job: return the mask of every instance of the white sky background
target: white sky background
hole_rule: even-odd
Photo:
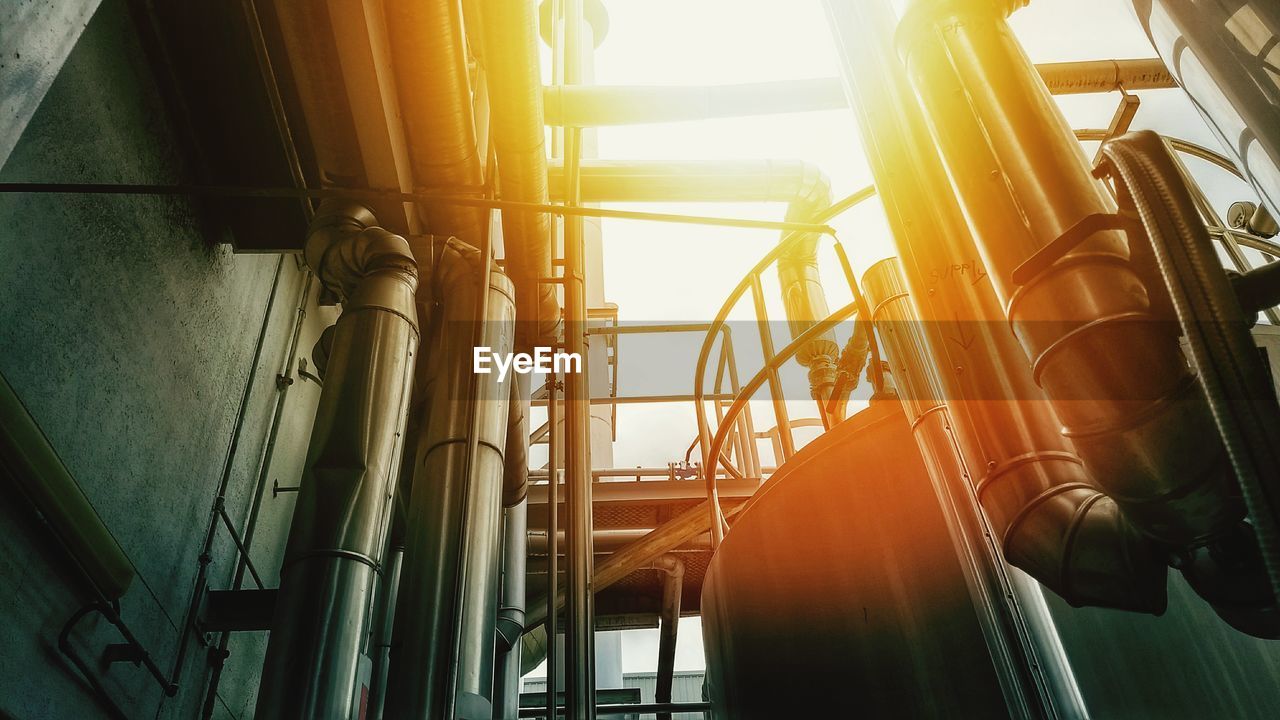
[[[824,77],[838,75],[837,59],[820,0],[606,0],[611,30],[596,55],[596,83],[662,85],[723,84]],[[705,322],[712,319],[730,290],[779,238],[773,232],[607,220],[603,223],[606,300],[618,304],[622,322]],[[820,166],[831,179],[835,199],[872,182],[862,155],[852,111],[837,111],[599,129],[599,158],[684,160],[772,158],[808,160]],[[1153,57],[1155,53],[1125,0],[1033,0],[1030,7],[1017,12],[1010,21],[1034,62]],[[662,466],[681,457],[695,431],[692,409],[686,406],[623,406],[618,411],[617,466]],[[1134,127],[1150,128],[1216,149],[1221,148],[1180,90],[1143,91]],[[879,203],[869,201],[833,222],[859,276],[869,265],[894,253]],[[1073,127],[1106,128],[1118,102],[1118,94],[1061,97],[1059,102]],[[634,209],[781,220],[782,204],[631,205]],[[1231,201],[1254,198],[1245,184],[1194,159],[1187,159],[1222,214]],[[624,672],[655,670],[657,632],[627,631],[624,641]],[[702,669],[701,624],[694,617],[681,621],[676,670]],[[850,300],[829,243],[824,240],[823,275],[833,310]],[[775,275],[769,272],[764,279],[772,319],[784,318]],[[790,403],[792,418],[813,416],[811,403]],[[731,317],[746,320],[755,319],[748,298]],[[757,429],[766,428],[767,404],[756,403]],[[643,369],[627,366],[625,345],[622,349],[622,372],[639,373]],[[759,367],[740,367],[745,381]]]

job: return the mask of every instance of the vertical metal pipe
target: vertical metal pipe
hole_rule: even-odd
[[[524,626],[524,609],[526,588],[527,532],[527,497],[504,509],[502,595],[499,611],[499,645],[495,670],[493,719],[498,720],[516,720],[519,708],[519,690],[521,674],[521,659],[520,644]]]
[[[419,438],[420,464],[415,468],[407,513],[406,554],[398,603],[413,612],[396,612],[387,695],[387,715],[394,717],[477,717],[491,713],[490,701],[496,613],[503,461],[509,391],[496,374],[473,373],[473,347],[486,346],[499,354],[512,351],[512,289],[509,281],[499,272],[490,270],[478,251],[450,239],[439,252],[435,297],[443,302],[436,376],[424,435]],[[487,318],[476,318],[481,293],[486,294]]]
[[[546,697],[547,719],[554,718],[557,706],[559,653],[557,647],[558,626],[559,570],[560,551],[556,542],[548,545],[546,617],[546,672],[547,676]],[[558,380],[555,372],[548,376],[547,396],[548,430],[548,453],[547,526],[548,538],[557,538],[559,534],[559,515],[560,509],[559,486],[559,402],[557,396]]]
[[[511,397],[508,416],[503,485],[503,547],[501,593],[498,609],[494,690],[494,720],[515,720],[518,714],[521,671],[521,638],[525,629],[528,486],[528,448],[530,436],[528,414],[530,398],[530,375],[517,373],[511,380]]]
[[[319,210],[306,244],[306,258],[320,279],[345,300],[317,413],[282,570],[280,588],[257,704],[257,718],[346,718],[361,710],[355,692],[359,654],[365,641],[374,576],[380,564],[400,452],[418,334],[414,298],[417,282],[417,267],[404,239],[376,227],[373,215],[363,208],[327,203]]]
[[[949,398],[941,374],[950,370],[950,365],[935,361],[936,349],[948,342],[937,324],[923,321],[899,271],[899,261],[891,258],[873,265],[864,276],[863,287],[899,393],[940,502],[1010,713],[1015,718],[1084,718],[1088,715],[1052,622],[1041,614],[1023,614],[1022,593],[1017,593],[1001,559],[1000,535],[986,522],[973,494],[971,476],[984,471],[983,460],[969,441],[974,433],[967,414],[960,410],[958,423],[948,407]],[[1030,602],[1043,604],[1043,598],[1033,595]]]
[[[369,689],[367,716],[370,720],[382,720],[385,709],[385,697],[396,602],[404,554],[404,546],[391,547],[384,569],[378,593],[377,607],[374,614],[375,627],[371,655],[372,667]]]
[[[459,720],[490,720],[492,712],[493,681],[502,548],[504,459],[511,379],[489,381],[495,375],[489,374],[476,387],[465,501],[463,507],[461,555],[457,586],[459,610],[454,663],[453,716]],[[513,283],[497,268],[490,270],[485,311],[480,322],[480,344],[496,353],[510,353],[513,349],[515,318],[515,291]],[[488,264],[488,257],[482,253],[482,261]]]
[[[678,625],[680,616],[685,568],[684,562],[672,553],[659,557],[653,564],[654,568],[665,574],[660,622],[655,694],[655,702],[659,704],[672,703],[672,694]],[[671,712],[658,712],[657,720],[671,720]]]
[[[565,339],[566,350],[582,359],[581,372],[566,372],[566,484],[568,492],[567,523],[567,619],[566,717],[572,720],[595,720],[594,659],[594,621],[592,484],[590,450],[590,420],[588,329],[584,275],[585,255],[582,217],[574,216],[565,218],[565,271],[564,275],[566,308]],[[581,67],[583,0],[565,0],[565,85],[579,83]],[[566,206],[580,205],[579,167],[582,151],[581,128],[566,128]]]
[[[776,368],[769,368],[768,381],[782,453],[782,457],[775,459],[775,464],[780,465],[791,457],[795,452],[784,392],[779,374]],[[754,274],[751,281],[752,297],[761,339],[763,362],[767,367],[776,355],[765,300],[759,276]]]

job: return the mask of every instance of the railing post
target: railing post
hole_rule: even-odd
[[[780,377],[774,362],[775,350],[761,283],[758,273],[751,276],[751,290],[760,333],[764,366],[767,370],[769,388],[783,457],[775,464],[780,465],[796,453]]]

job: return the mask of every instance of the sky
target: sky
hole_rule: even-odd
[[[837,76],[837,60],[820,0],[606,0],[611,30],[595,55],[596,83],[659,85],[725,84]],[[705,322],[713,317],[730,290],[778,239],[775,232],[645,223],[606,219],[603,223],[605,299],[618,305],[622,322]],[[800,159],[818,164],[831,179],[834,197],[841,197],[871,182],[851,110],[599,129],[599,157],[613,159]],[[1125,0],[1036,0],[1013,16],[1010,23],[1034,62],[1153,57],[1154,51]],[[620,406],[615,459],[616,466],[662,466],[681,457],[696,428],[691,407]],[[1149,128],[1216,149],[1222,149],[1180,90],[1143,91],[1134,128]],[[857,274],[893,252],[882,210],[872,199],[833,222]],[[1118,102],[1118,93],[1060,98],[1060,105],[1073,127],[1106,128]],[[630,205],[630,209],[781,220],[785,208],[781,204]],[[1245,184],[1194,159],[1186,161],[1221,214],[1232,201],[1254,198]],[[657,649],[656,631],[628,631],[624,637],[624,672],[653,671]],[[676,670],[702,669],[701,626],[695,617],[681,621]],[[820,259],[832,309],[847,303],[849,295],[827,241]],[[783,317],[776,280],[770,275],[764,279],[772,317]],[[813,416],[812,403],[790,402],[792,418]],[[748,299],[730,317],[747,320],[754,318]],[[756,418],[766,417],[766,405],[754,403]],[[744,378],[758,368],[743,367]]]

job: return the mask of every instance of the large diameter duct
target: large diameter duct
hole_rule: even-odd
[[[478,150],[460,0],[384,0],[386,26],[413,176],[422,190],[480,197],[485,179]],[[433,234],[455,236],[477,246],[488,229],[488,213],[485,209],[429,203],[423,206],[426,224]]]
[[[1280,36],[1280,5],[1272,0],[1131,0],[1134,10],[1157,52],[1174,72],[1177,80],[1243,173],[1272,212],[1280,211],[1280,84],[1280,53],[1276,49],[1276,38]]]
[[[807,222],[831,203],[830,181],[815,165],[799,161],[761,160],[705,162],[619,162],[584,160],[579,171],[583,202],[787,202],[787,221]],[[794,339],[830,315],[817,264],[818,234],[806,233],[778,258],[777,268],[790,332]],[[840,350],[832,331],[813,339],[796,353],[796,360],[809,370],[810,385],[815,398],[826,402],[834,385]],[[564,174],[561,166],[551,166],[551,198],[564,197]]]
[[[362,699],[355,696],[359,657],[367,634],[371,596],[385,541],[391,497],[397,475],[418,334],[414,297],[417,284],[417,266],[405,240],[378,227],[372,213],[362,207],[326,201],[313,221],[305,247],[306,260],[323,284],[343,300],[343,313],[338,320],[280,576],[280,587],[260,686],[257,718],[345,718],[357,715]]]
[[[476,27],[471,36],[480,38],[473,50],[486,73],[490,110],[490,132],[497,155],[499,192],[504,200],[544,204],[548,202],[546,151],[538,41],[538,18],[534,0],[487,0],[467,3],[468,22]],[[525,349],[555,336],[562,315],[554,286],[541,281],[552,276],[553,243],[550,217],[544,213],[505,209],[502,214],[503,242],[507,270],[515,284],[520,323],[517,345]]]
[[[1089,164],[1049,93],[1003,19],[1016,0],[922,0],[914,3],[897,37],[930,128],[993,285],[1040,385],[1045,391],[1092,477],[1119,505],[1129,520],[1149,537],[1176,546],[1201,544],[1233,526],[1244,514],[1212,416],[1179,347],[1177,324],[1154,316],[1148,290],[1131,264],[1124,235],[1115,228],[1115,203],[1090,175]],[[1066,248],[1059,257],[1036,257],[1050,245]],[[1015,270],[1034,257],[1026,278],[1013,279]]]
[[[889,329],[897,333],[933,333],[929,361],[938,368],[938,389],[949,408],[958,443],[978,499],[999,540],[1005,558],[1071,602],[1153,612],[1163,611],[1165,565],[1118,512],[1115,503],[1092,488],[1080,460],[1058,430],[1060,424],[1034,382],[1000,309],[945,180],[938,158],[930,150],[920,113],[892,47],[893,14],[884,0],[852,4],[827,4],[865,148],[917,308],[915,319],[905,313]],[[868,276],[877,296],[886,301],[902,295],[893,273],[884,269]]]
[[[511,353],[514,316],[511,282],[497,270],[485,271],[477,251],[453,240],[444,244],[436,271],[436,299],[443,303],[438,351],[440,355],[424,437],[419,438],[420,464],[415,469],[407,516],[406,554],[396,615],[387,694],[387,716],[398,718],[490,718],[501,546],[503,462],[509,389],[496,375],[473,372],[473,347],[486,346],[496,353]],[[484,321],[476,317],[481,292],[488,292]]]

